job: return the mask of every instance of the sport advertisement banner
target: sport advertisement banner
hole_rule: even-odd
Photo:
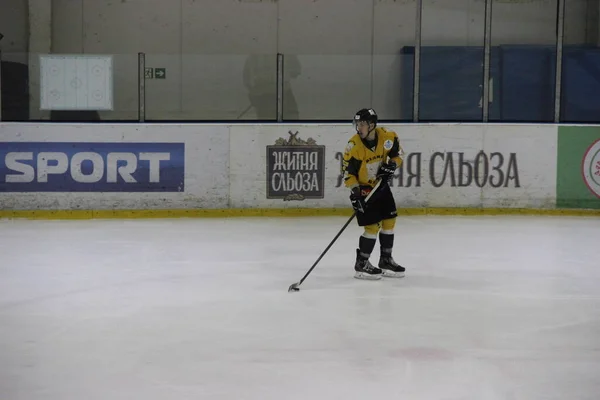
[[[183,192],[185,188],[185,143],[109,143],[87,142],[72,143],[64,142],[4,142],[0,147],[0,192]]]
[[[51,124],[8,123],[0,125],[0,210],[69,210],[73,209],[96,210],[227,208],[229,197],[229,128],[223,125],[171,124]]]

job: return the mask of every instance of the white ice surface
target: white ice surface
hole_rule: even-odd
[[[353,222],[296,293],[287,293],[288,286],[301,278],[348,218],[278,218],[100,221],[0,221],[0,400],[243,399],[357,399],[600,400],[600,218],[555,217],[399,217],[394,255],[407,269],[407,278],[372,282],[353,279],[354,251],[361,231]],[[371,261],[378,262],[377,247]]]

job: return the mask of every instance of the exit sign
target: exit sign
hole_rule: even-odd
[[[155,68],[154,71],[155,79],[166,79],[166,68]]]
[[[166,68],[156,68],[149,67],[145,68],[145,79],[166,79]]]

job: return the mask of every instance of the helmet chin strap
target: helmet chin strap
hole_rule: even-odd
[[[371,129],[363,136],[359,131],[359,134],[362,139],[366,139],[372,132],[374,132],[376,127],[373,127],[373,129]]]

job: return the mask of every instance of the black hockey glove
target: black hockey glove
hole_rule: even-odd
[[[366,203],[365,199],[362,195],[361,197],[360,188],[357,187],[353,189],[352,190],[350,197],[351,202],[353,209],[357,212],[364,213],[366,210]]]
[[[390,163],[383,163],[380,167],[377,174],[377,178],[382,178],[380,179],[384,182],[388,182],[392,177],[394,173],[397,168],[397,164],[393,161],[388,162]]]

